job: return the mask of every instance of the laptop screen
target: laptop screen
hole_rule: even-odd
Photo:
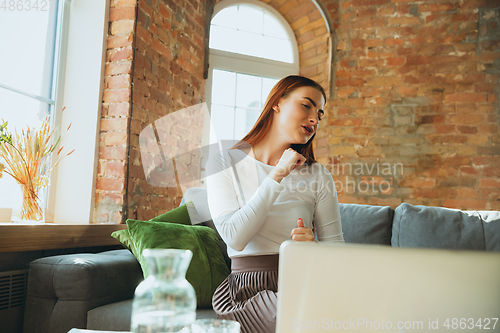
[[[399,332],[436,332],[462,330],[469,332],[484,332],[484,328],[491,332],[500,332],[500,323],[496,323],[500,315],[500,253],[473,251],[409,248],[397,248],[381,245],[347,244],[333,244],[286,241],[280,247],[277,317],[277,333],[322,331]]]

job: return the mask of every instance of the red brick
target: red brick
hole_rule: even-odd
[[[493,156],[491,157],[474,157],[472,162],[473,162],[474,165],[478,165],[478,166],[482,165],[486,165],[486,166],[490,165],[494,165],[496,166],[500,165],[500,156]]]
[[[108,177],[118,176],[120,177],[124,177],[125,175],[125,162],[123,161],[106,161],[108,162],[104,162],[104,175]]]
[[[411,66],[414,65],[424,65],[432,63],[432,60],[433,58],[429,56],[408,56],[407,61],[407,65]]]
[[[499,189],[491,188],[482,188],[481,191],[481,197],[486,198],[484,199],[497,200],[497,202],[500,198],[500,187]]]
[[[130,111],[129,103],[128,102],[125,102],[121,103],[114,103],[109,105],[108,116],[114,117],[115,116],[128,116]]]
[[[390,57],[392,58],[387,58],[387,65],[390,66],[401,66],[405,64],[405,58],[403,57]]]
[[[126,157],[126,151],[127,153],[126,147],[107,147],[103,146],[99,148],[99,159],[116,160],[124,160]]]
[[[385,46],[388,47],[392,46],[396,46],[404,44],[404,40],[399,38],[390,38],[385,40]]]
[[[329,119],[328,122],[328,126],[358,126],[362,124],[363,123],[363,119],[361,118],[342,118],[340,119]]]
[[[459,209],[466,210],[484,210],[486,207],[486,200],[477,200],[457,199],[446,199],[444,202],[443,206],[449,208]]]
[[[132,58],[132,49],[131,47],[127,47],[120,50],[116,50],[112,55],[110,60],[113,61],[118,61],[127,59],[131,60]]]
[[[101,119],[101,129],[100,127],[101,132],[110,131],[126,131],[127,129],[127,125],[128,121],[127,118],[107,118],[105,119]]]
[[[467,126],[457,126],[457,128],[460,133],[469,134],[476,134],[478,132],[477,127]]]
[[[354,127],[353,130],[353,135],[372,135],[372,129],[369,127]]]
[[[455,126],[451,125],[434,125],[435,132],[438,134],[444,134],[451,133],[455,131]]]
[[[443,100],[447,103],[454,102],[467,102],[484,103],[485,101],[485,95],[483,94],[476,94],[472,93],[466,94],[468,93],[464,93],[460,94],[450,94],[445,96],[445,100]]]
[[[384,5],[388,4],[388,0],[353,0],[352,3],[352,5],[356,7],[365,6],[377,6]]]
[[[364,48],[365,46],[365,40],[363,39],[352,39],[351,42],[353,48]]]
[[[496,179],[481,179],[480,182],[480,187],[482,188],[489,187],[500,188],[500,180]]]
[[[130,88],[130,75],[128,74],[123,74],[125,75],[121,75],[111,76],[107,77],[107,89],[115,89],[126,88]]]
[[[442,115],[427,115],[419,117],[415,120],[416,125],[417,124],[429,124],[444,123],[444,116]]]
[[[111,0],[110,8],[118,7],[133,6],[137,5],[137,0]]]
[[[408,95],[412,96],[416,95],[417,90],[413,87],[403,86],[399,86],[401,87],[397,87],[399,93],[404,96],[404,95]]]
[[[134,20],[135,18],[135,11],[136,7],[134,6],[124,6],[126,7],[112,8],[110,9],[109,16],[109,20],[110,22],[114,21],[123,20]]]
[[[129,74],[131,73],[132,63],[131,61],[121,61],[123,62],[113,63],[107,63],[105,69],[105,76],[117,75],[122,74]]]
[[[495,166],[497,167],[483,167],[482,170],[482,175],[486,177],[499,177],[500,179],[500,166]]]
[[[126,102],[129,101],[130,97],[130,90],[128,89],[119,89],[117,90],[105,90],[103,96],[103,101],[106,103],[122,102]]]
[[[124,184],[125,180],[122,178],[104,178],[98,177],[97,179],[96,188],[97,190],[118,191],[122,191],[124,188]]]
[[[473,167],[463,166],[465,167],[460,167],[460,172],[467,175],[478,175],[479,173],[477,169]]]
[[[342,89],[337,89],[337,96],[340,97],[344,98],[348,97],[357,90],[355,89],[357,88],[340,88]]]
[[[383,40],[377,39],[370,39],[366,40],[366,46],[370,48],[371,47],[375,47],[384,45],[383,44]]]
[[[118,36],[109,36],[107,40],[107,49],[115,48],[124,47],[131,45],[132,45],[133,39],[133,35],[123,35]]]
[[[339,87],[349,87],[347,86],[356,87],[360,87],[364,86],[364,80],[360,78],[356,78],[358,79],[340,79],[336,80],[336,86]]]
[[[106,132],[104,136],[104,141],[106,146],[115,146],[126,145],[127,143],[127,133],[125,132]]]
[[[389,26],[393,25],[402,26],[414,25],[418,25],[422,23],[421,19],[417,17],[398,17],[394,18],[389,18],[387,19],[388,23]]]
[[[111,201],[116,204],[120,204],[119,205],[123,204],[124,197],[123,194],[111,193],[104,193],[100,192],[98,197],[99,199],[99,201],[107,200]],[[98,202],[97,199],[96,202]]]
[[[468,114],[462,114],[458,115],[448,115],[447,118],[447,123],[458,124],[471,125],[469,124],[482,123],[484,120],[484,116],[482,115]]]

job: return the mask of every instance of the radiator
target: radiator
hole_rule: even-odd
[[[24,306],[26,298],[28,275],[28,270],[18,270],[16,271],[0,272],[0,331],[3,333],[18,333],[22,332],[22,326],[24,310]]]

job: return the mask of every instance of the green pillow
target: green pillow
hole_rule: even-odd
[[[164,222],[168,222],[189,225],[199,224],[201,222],[198,214],[194,204],[191,200],[185,203],[185,204],[178,207],[158,216],[151,219],[149,221]]]
[[[186,225],[196,224],[200,223],[199,219],[200,219],[194,204],[191,200],[185,203],[185,204],[178,207],[158,216],[151,219],[149,221],[165,222],[176,223]],[[132,247],[133,245],[130,239],[129,233],[127,229],[113,232],[111,236],[118,240],[124,247],[128,249],[133,253]]]
[[[127,225],[130,237],[132,243],[131,250],[138,260],[142,268],[145,279],[148,275],[146,263],[142,254],[143,249],[160,248],[171,249],[188,249],[193,252],[193,256],[186,274],[186,278],[194,288],[197,296],[197,304],[198,308],[210,308],[212,305],[212,297],[216,289],[230,273],[220,249],[218,239],[215,231],[209,227],[201,226],[191,226],[179,224],[148,221],[142,221],[127,219]]]

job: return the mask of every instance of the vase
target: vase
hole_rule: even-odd
[[[34,222],[43,223],[45,218],[44,210],[44,203],[42,190],[37,192],[33,187],[26,184],[21,184],[20,186],[23,198],[21,202],[17,207],[13,207],[12,211],[11,222]]]
[[[131,333],[151,333],[176,332],[189,333],[191,324],[196,320],[196,308],[197,304],[195,291],[192,285],[186,280],[185,276],[193,254],[190,250],[164,249],[147,249],[142,252],[147,266],[148,274],[147,278],[139,284],[135,291],[132,308]]]

